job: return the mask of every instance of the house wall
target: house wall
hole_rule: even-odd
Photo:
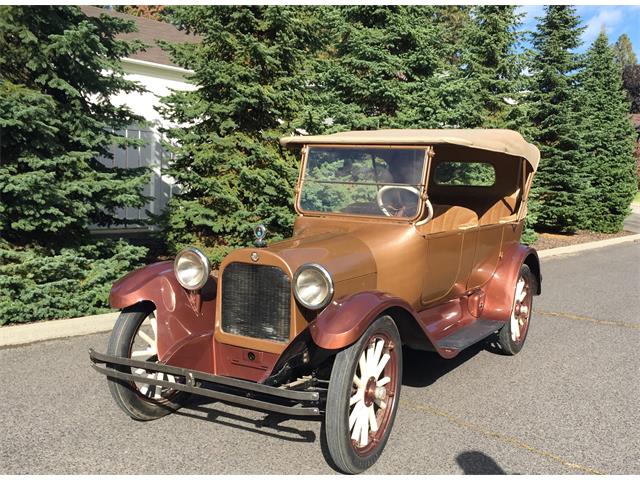
[[[147,91],[140,93],[121,93],[111,98],[115,105],[126,105],[135,113],[145,118],[150,124],[142,129],[137,124],[117,133],[128,137],[141,139],[146,142],[145,146],[124,149],[113,147],[111,151],[113,158],[104,157],[99,160],[108,167],[133,168],[143,166],[151,168],[149,183],[145,186],[144,194],[154,198],[142,209],[127,208],[117,212],[118,218],[130,220],[143,220],[148,218],[147,210],[154,215],[160,215],[165,208],[173,192],[175,182],[171,177],[162,174],[162,169],[167,166],[170,155],[163,146],[160,128],[172,126],[170,122],[164,121],[156,109],[160,104],[160,98],[170,94],[172,90],[190,91],[196,88],[184,79],[190,72],[181,68],[156,64],[132,59],[123,59],[123,68],[127,79],[140,83]],[[108,227],[93,226],[93,232],[116,233],[120,231],[150,230],[149,226],[130,224],[121,224]]]

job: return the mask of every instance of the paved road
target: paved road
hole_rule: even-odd
[[[397,419],[388,446],[370,473],[443,474],[469,473],[552,474],[593,473],[640,474],[640,362],[637,357],[640,338],[640,246],[637,242],[543,261],[544,295],[536,299],[536,312],[525,348],[515,357],[503,357],[477,347],[448,362],[430,354],[412,352],[405,354],[405,375]],[[144,424],[127,419],[111,402],[104,379],[88,367],[87,347],[105,348],[108,335],[102,334],[0,350],[0,426],[0,473],[114,474],[121,473],[281,474],[334,473],[324,460],[320,421],[289,420],[248,411],[198,399],[178,414]]]

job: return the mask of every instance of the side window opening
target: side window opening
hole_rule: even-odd
[[[489,187],[495,185],[496,179],[496,173],[493,164],[482,162],[464,162],[446,161],[436,165],[433,175],[433,180],[437,185],[456,186]]]

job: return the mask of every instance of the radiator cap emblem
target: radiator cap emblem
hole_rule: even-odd
[[[259,260],[259,256],[257,252],[252,252],[250,256],[250,257],[253,262],[257,262]]]
[[[266,243],[265,238],[267,234],[267,230],[265,226],[263,224],[259,224],[254,230],[255,238],[256,236],[255,246],[260,248],[266,246]]]

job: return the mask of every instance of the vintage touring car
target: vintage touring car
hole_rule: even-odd
[[[283,138],[280,143],[301,153],[301,171],[296,187],[296,217],[292,238],[267,245],[264,226],[257,227],[255,247],[238,249],[229,254],[214,272],[206,255],[194,247],[181,251],[173,262],[160,262],[130,273],[113,286],[109,302],[122,312],[112,332],[106,354],[90,350],[91,366],[108,377],[108,386],[117,405],[135,420],[154,420],[182,406],[190,393],[253,409],[295,416],[324,415],[326,442],[332,462],[342,472],[357,473],[371,466],[382,453],[394,422],[402,380],[402,348],[430,350],[450,359],[470,345],[489,338],[506,354],[516,354],[525,343],[531,316],[532,296],[541,293],[540,265],[535,250],[520,243],[529,192],[540,152],[515,132],[506,130],[381,130]]]

